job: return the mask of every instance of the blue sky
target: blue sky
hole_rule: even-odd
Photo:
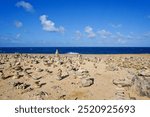
[[[85,46],[108,47],[143,47],[150,47],[150,0],[0,0],[0,47],[38,47],[71,46]]]

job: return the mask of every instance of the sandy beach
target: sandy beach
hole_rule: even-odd
[[[56,55],[48,54],[0,54],[0,99],[3,100],[149,100],[150,98],[150,54],[139,54],[111,55],[75,55],[77,54],[72,55],[62,54],[64,55],[54,54]]]

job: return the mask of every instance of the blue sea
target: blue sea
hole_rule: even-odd
[[[56,50],[57,49],[58,49],[60,54],[79,54],[77,53],[82,54],[150,54],[150,47],[0,47],[0,53],[32,53],[39,54],[37,53],[42,54],[54,54]]]

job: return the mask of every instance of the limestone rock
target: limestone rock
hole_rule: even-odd
[[[37,68],[36,71],[38,72],[42,72],[44,70],[40,68]]]
[[[60,69],[58,69],[57,76],[56,80],[57,79],[58,80],[62,80],[63,79],[62,76],[62,70]]]
[[[69,73],[66,71],[62,72],[62,76],[61,74],[62,79],[63,79],[69,76]]]
[[[138,74],[139,76],[150,77],[150,70],[147,70],[143,71]]]
[[[30,85],[31,84],[27,84],[22,82],[15,82],[12,84],[14,88],[19,89],[25,89],[29,87]]]
[[[3,74],[4,73],[0,72],[0,79],[3,79]]]
[[[48,69],[45,69],[46,72],[50,74],[54,72]]]
[[[22,71],[24,69],[20,66],[17,66],[13,68],[17,71]]]
[[[141,76],[137,76],[133,77],[134,85],[134,89],[137,93],[138,92],[139,95],[144,96],[150,97],[150,77],[146,77],[139,75]]]
[[[41,76],[39,77],[33,77],[34,80],[38,80],[42,78]]]
[[[121,85],[123,87],[128,87],[132,85],[132,82],[130,80],[124,79],[114,79],[113,82],[113,84],[117,85]]]
[[[88,87],[94,84],[94,78],[84,78],[86,79],[82,79],[81,82],[82,86],[84,87]]]

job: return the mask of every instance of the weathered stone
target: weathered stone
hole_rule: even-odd
[[[89,71],[85,69],[79,69],[78,72],[83,73],[89,73]]]
[[[25,71],[32,70],[30,69],[32,68],[28,67],[24,69]]]
[[[31,84],[27,84],[22,82],[16,82],[12,83],[13,87],[17,89],[25,89],[29,87],[30,85]]]
[[[82,86],[84,87],[88,87],[92,85],[93,83],[94,85],[94,78],[84,78],[86,79],[82,79],[81,82]]]
[[[40,62],[38,60],[34,60],[33,63],[34,64],[38,64]]]
[[[139,95],[144,96],[150,97],[150,78],[149,77],[139,76],[135,76],[134,78],[133,76],[134,88],[134,89]]]
[[[38,80],[42,78],[41,76],[39,77],[33,77],[34,80]]]
[[[0,79],[3,79],[3,74],[4,73],[0,72]]]
[[[20,62],[16,62],[15,65],[18,65],[16,66],[20,65]]]
[[[42,72],[44,70],[40,68],[37,68],[36,71],[38,72]]]
[[[69,73],[66,71],[61,73],[63,74],[61,75],[62,79],[63,79],[69,76]]]
[[[150,77],[150,71],[148,70],[144,70],[146,71],[143,71],[138,74],[139,76]]]
[[[114,79],[113,82],[113,84],[117,85],[121,85],[123,87],[128,87],[132,85],[132,82],[130,80],[124,79]]]
[[[17,66],[13,68],[17,71],[22,71],[23,70],[21,66]]]
[[[56,79],[58,80],[62,80],[63,79],[62,76],[62,70],[60,69],[58,69],[57,75]]]
[[[46,72],[50,74],[54,72],[48,69],[45,69]]]

